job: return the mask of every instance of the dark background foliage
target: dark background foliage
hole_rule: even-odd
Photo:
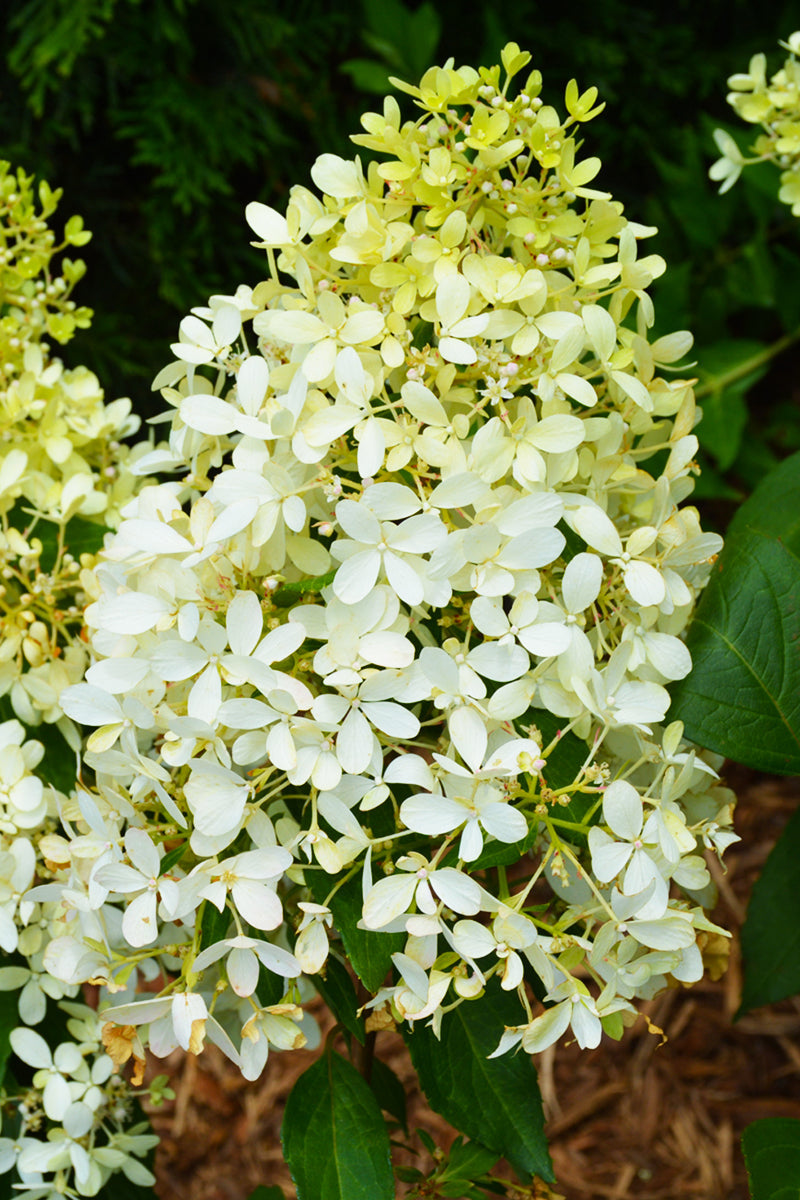
[[[378,105],[389,74],[414,79],[433,62],[493,63],[509,38],[530,49],[544,75],[546,96],[558,106],[569,77],[598,88],[608,108],[587,130],[588,151],[603,158],[602,185],[623,201],[630,216],[661,228],[652,248],[664,255],[670,268],[655,290],[659,333],[686,326],[694,331],[705,418],[703,493],[718,506],[710,514],[724,524],[728,505],[748,493],[771,463],[800,445],[794,378],[797,356],[771,350],[794,341],[800,321],[800,224],[777,199],[777,172],[767,165],[752,169],[730,194],[718,199],[706,172],[715,155],[711,131],[724,123],[745,147],[749,131],[730,122],[725,79],[763,48],[775,70],[782,59],[777,43],[798,23],[794,4],[755,6],[745,0],[661,0],[645,5],[616,0],[589,7],[520,0],[509,6],[487,4],[465,18],[464,0],[375,0],[335,5],[319,0],[7,0],[0,11],[0,155],[64,188],[63,212],[80,212],[95,236],[85,253],[90,271],[80,297],[97,311],[93,326],[65,350],[67,361],[84,362],[98,373],[109,396],[131,394],[140,412],[154,411],[148,383],[166,359],[181,316],[212,294],[257,281],[264,272],[260,254],[250,248],[243,208],[253,198],[282,208],[293,182],[307,182],[310,165],[323,150],[348,155],[360,112]]]

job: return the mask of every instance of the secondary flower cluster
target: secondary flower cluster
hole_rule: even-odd
[[[63,1195],[72,1178],[79,1195],[94,1196],[113,1174],[120,1171],[134,1184],[152,1188],[156,1176],[139,1160],[159,1142],[145,1124],[133,1125],[128,1084],[114,1073],[114,1063],[102,1047],[102,1017],[84,1004],[64,1003],[59,1006],[66,1016],[67,1039],[52,1050],[43,1037],[32,1029],[20,1026],[11,1033],[11,1048],[18,1059],[34,1069],[32,1087],[23,1090],[18,1102],[19,1128],[14,1138],[0,1137],[0,1174],[15,1167],[20,1179],[19,1194],[33,1198]]]
[[[83,366],[68,370],[51,353],[47,337],[63,344],[91,321],[91,310],[77,307],[70,294],[86,270],[81,260],[62,259],[57,273],[52,259],[67,247],[84,245],[91,237],[78,216],[66,221],[64,242],[58,245],[49,224],[61,195],[40,182],[37,203],[32,178],[0,161],[0,539],[0,696],[9,695],[14,712],[29,725],[64,720],[57,700],[64,687],[79,680],[89,660],[78,637],[82,623],[78,601],[80,564],[74,525],[67,540],[65,527],[76,514],[95,523],[97,545],[102,539],[103,524],[117,524],[119,504],[130,497],[135,481],[126,468],[131,452],[120,442],[140,426],[127,398],[105,404],[97,378]]]
[[[744,165],[766,161],[773,162],[781,168],[779,200],[791,206],[793,215],[800,216],[800,63],[797,56],[800,51],[800,32],[795,32],[781,45],[790,52],[782,68],[768,79],[766,73],[766,57],[762,52],[751,57],[747,73],[734,74],[728,79],[729,92],[727,100],[739,117],[750,124],[760,125],[763,131],[752,146],[753,157],[745,157],[730,134],[720,129],[715,130],[714,137],[722,157],[714,163],[709,172],[711,178],[721,182],[720,192],[725,192],[736,182]]]
[[[55,1011],[55,1002],[77,995],[78,987],[56,979],[43,964],[46,945],[60,931],[58,905],[31,900],[33,886],[51,879],[59,864],[50,858],[50,841],[57,860],[62,815],[59,796],[46,781],[66,775],[81,739],[59,704],[63,689],[81,679],[90,659],[81,635],[84,598],[81,574],[95,560],[89,546],[99,547],[105,526],[119,523],[119,503],[128,499],[139,482],[127,469],[135,455],[118,441],[139,428],[128,399],[106,405],[96,377],[82,366],[68,371],[51,353],[46,337],[64,343],[92,317],[69,298],[84,264],[64,259],[56,274],[52,258],[68,245],[83,245],[89,238],[77,216],[67,221],[64,244],[58,246],[49,224],[60,196],[41,182],[36,203],[32,178],[0,162],[0,700],[6,720],[0,721],[0,945],[6,957],[0,972],[4,1028],[13,1022],[16,1009],[23,1024],[10,1034],[15,1057],[35,1071],[29,1087],[5,1078],[4,1108],[9,1100],[16,1110],[10,1137],[0,1138],[0,1173],[16,1168],[26,1196],[61,1195],[73,1183],[81,1195],[93,1195],[115,1170],[123,1170],[131,1180],[150,1186],[153,1175],[130,1155],[143,1155],[156,1141],[136,1128],[124,1133],[132,1118],[128,1086],[100,1046],[100,1020],[82,1005],[64,1004],[69,1019]],[[63,1042],[53,1053],[33,1025],[48,1030],[63,1027]],[[27,737],[26,728],[41,727],[49,747]],[[48,729],[56,724],[67,740]]]
[[[398,1019],[442,1021],[446,1008],[479,1000],[490,976],[520,998],[520,1021],[497,1046],[539,1051],[570,1029],[584,1047],[620,1033],[638,998],[701,976],[712,891],[702,852],[730,843],[731,796],[676,722],[665,726],[670,684],[691,669],[682,633],[720,545],[690,506],[697,415],[690,380],[667,374],[692,345],[686,332],[650,341],[654,309],[647,289],[666,264],[639,244],[655,231],[628,221],[620,204],[591,186],[600,162],[578,158],[577,125],[597,114],[595,89],[566,88],[566,118],[542,102],[536,70],[512,98],[510,83],[530,59],[511,43],[494,69],[434,68],[410,92],[422,115],[404,123],[394,98],[366,116],[357,142],[379,155],[369,166],[324,154],[311,171],[318,193],[294,187],[286,214],[252,203],[246,217],[268,259],[269,279],[212,300],[183,320],[173,360],[155,380],[172,412],[168,444],[138,458],[136,471],[162,475],[131,499],[91,578],[85,619],[93,660],[84,680],[61,696],[64,713],[88,729],[81,786],[57,800],[63,830],[48,840],[49,878],[27,896],[58,916],[58,932],[44,949],[45,970],[68,987],[91,979],[117,994],[104,1016],[135,1057],[217,1042],[251,1080],[262,1072],[270,1048],[302,1045],[306,978],[324,971],[328,952],[366,939],[391,970],[370,1003],[374,1028]],[[526,982],[535,977],[548,1007],[534,1010]],[[148,999],[135,999],[137,975],[150,980]]]

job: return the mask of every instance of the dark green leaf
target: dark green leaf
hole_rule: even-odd
[[[75,752],[70,748],[56,725],[43,723],[37,726],[25,726],[27,738],[40,742],[44,748],[44,755],[35,773],[44,782],[65,793],[71,792],[77,776],[77,765]],[[7,695],[0,697],[0,721],[18,719],[11,705],[10,699]]]
[[[475,1141],[466,1142],[459,1137],[452,1145],[450,1150],[447,1168],[441,1177],[446,1178],[455,1177],[472,1180],[489,1171],[496,1163],[499,1156],[493,1151]]]
[[[102,548],[106,533],[111,532],[106,526],[79,516],[74,516],[67,524],[64,541],[66,549],[77,561],[83,553],[96,554]]]
[[[697,743],[757,769],[788,774],[800,773],[800,454],[795,454],[773,470],[733,519],[724,548],[689,629],[688,644],[693,660],[693,671],[673,687],[671,716],[683,720],[689,737]]]
[[[375,993],[380,988],[391,965],[391,954],[402,950],[405,943],[405,935],[364,930],[357,927],[362,913],[362,888],[360,875],[357,874],[338,889],[330,901],[330,908],[347,955],[356,973],[370,992]],[[331,885],[329,876],[325,876],[320,872],[314,872],[310,880],[315,900],[320,903],[324,903]]]
[[[203,906],[201,918],[201,936],[200,949],[202,950],[225,938],[231,923],[231,915],[226,905],[221,912],[211,902],[206,901]]]
[[[787,333],[793,332],[800,324],[800,290],[797,286],[797,280],[800,276],[800,257],[791,249],[777,242],[773,248],[773,254],[778,265],[776,276],[777,301],[776,309]]]
[[[259,970],[257,994],[260,1003],[265,1007],[280,1003],[285,995],[286,991],[286,980],[281,976],[267,969],[264,965],[260,963]],[[256,930],[249,927],[250,935],[260,936]]]
[[[714,459],[722,471],[729,469],[738,455],[747,421],[748,412],[745,398],[750,389],[766,372],[769,365],[761,360],[765,346],[761,342],[745,339],[721,341],[703,349],[703,360],[700,374],[703,418],[698,428],[700,444]]]
[[[793,815],[779,840],[773,848],[753,889],[741,935],[744,977],[740,1014],[761,1005],[773,1003],[800,992],[800,924],[797,919],[797,898],[800,893],[800,809]]]
[[[29,733],[32,738],[41,742],[44,748],[44,755],[35,773],[46,783],[67,794],[71,791],[77,777],[77,764],[75,751],[71,749],[58,728],[52,724],[42,724],[30,729]]]
[[[484,1200],[485,1193],[476,1189],[469,1181],[462,1179],[457,1179],[450,1182],[446,1181],[437,1185],[438,1195],[446,1200]]]
[[[787,1118],[769,1118],[755,1121],[745,1129],[741,1139],[749,1180],[752,1200],[787,1200],[800,1197],[800,1121]]]
[[[332,571],[322,576],[287,583],[275,591],[272,598],[273,603],[281,607],[288,607],[294,604],[301,594],[321,592],[326,586],[332,582],[336,572]]]
[[[348,74],[357,88],[362,91],[385,94],[390,90],[389,73],[386,67],[375,61],[364,59],[351,59],[341,64],[341,71]]]
[[[165,874],[182,858],[188,847],[188,840],[174,847],[166,853],[161,861],[161,874]]]
[[[249,1196],[247,1200],[285,1200],[285,1195],[282,1189],[277,1186],[268,1187],[260,1184]]]
[[[426,1131],[418,1128],[417,1132],[417,1136],[427,1150],[430,1155],[435,1156],[437,1149],[436,1145],[431,1135]]]
[[[7,1063],[11,1053],[9,1038],[11,1031],[21,1023],[18,1014],[18,992],[2,991],[0,995],[0,1085],[2,1085]]]
[[[124,1176],[121,1171],[114,1174],[112,1178],[97,1194],[97,1200],[152,1200],[154,1193],[152,1187],[135,1184]],[[152,1169],[152,1161],[148,1164]]]
[[[298,1200],[393,1200],[395,1193],[391,1166],[388,1133],[375,1096],[354,1067],[338,1054],[328,1051],[298,1079],[287,1100],[282,1128],[284,1153],[297,1188]]]
[[[701,468],[701,473],[696,482],[693,499],[698,500],[715,499],[730,500],[739,503],[745,498],[740,488],[732,486],[722,474],[714,468],[701,447],[697,457]]]
[[[422,1087],[432,1107],[461,1132],[503,1157],[521,1174],[535,1174],[551,1183],[554,1179],[544,1131],[544,1120],[535,1067],[527,1054],[509,1054],[493,1059],[488,1058],[499,1042],[505,1027],[520,1023],[523,1015],[517,998],[502,990],[494,978],[480,999],[463,1003],[443,1017],[440,1040],[430,1029],[419,1024],[404,1034]]]
[[[400,1166],[395,1168],[396,1177],[404,1182],[417,1183],[425,1178],[423,1172],[416,1168],[411,1168]]]
[[[477,859],[469,865],[472,870],[486,869],[496,866],[505,866],[517,862],[534,844],[538,836],[538,824],[531,829],[524,839],[514,843],[505,843],[495,840],[490,840]],[[446,865],[455,863],[458,858],[458,848],[454,845],[441,862]]]
[[[549,756],[543,775],[547,786],[556,790],[569,786],[577,777],[588,754],[588,746],[571,731],[560,737],[557,744]],[[577,794],[570,797],[568,804],[561,804],[553,809],[553,816],[570,822],[581,823],[590,809],[596,804],[597,797],[592,794]],[[546,711],[532,710],[532,718],[542,734],[543,749],[551,742],[565,723],[565,719],[556,717]],[[570,830],[566,835],[569,840],[580,844],[586,838]]]
[[[55,564],[58,551],[59,524],[45,519],[36,520],[31,514],[25,501],[17,501],[8,515],[10,524],[24,533],[35,525],[32,535],[42,542],[42,550],[39,561],[42,572],[50,572]],[[103,545],[105,534],[110,531],[102,524],[80,516],[73,516],[67,524],[64,536],[64,547],[77,561],[83,553],[96,554]]]
[[[351,977],[343,964],[333,957],[328,957],[324,975],[318,974],[312,977],[312,982],[318,992],[342,1026],[356,1038],[363,1046],[366,1041],[366,1033],[363,1019],[357,1015],[358,1001]]]
[[[568,786],[577,776],[588,754],[588,746],[570,732],[561,736],[548,758],[546,767],[543,773],[549,787],[555,789]],[[527,715],[541,732],[543,749],[553,740],[566,723],[566,718],[559,718],[544,710],[532,709]]]
[[[376,1097],[381,1108],[395,1118],[404,1130],[408,1132],[406,1112],[406,1094],[402,1083],[394,1071],[378,1058],[373,1058],[368,1083]]]
[[[423,349],[432,343],[434,332],[433,325],[429,322],[421,320],[413,326],[412,348]]]

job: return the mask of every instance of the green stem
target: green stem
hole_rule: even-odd
[[[800,339],[800,327],[798,329],[785,335],[729,370],[713,377],[712,379],[695,389],[695,398],[699,401],[739,380],[768,363]]]

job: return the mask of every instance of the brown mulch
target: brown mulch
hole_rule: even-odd
[[[735,827],[743,839],[726,854],[727,874],[716,871],[720,900],[713,919],[735,932],[728,970],[717,983],[707,979],[691,988],[668,991],[645,1007],[652,1024],[664,1030],[666,1042],[648,1030],[641,1018],[618,1044],[606,1038],[594,1052],[562,1045],[539,1057],[538,1066],[559,1195],[576,1200],[749,1200],[739,1142],[741,1131],[750,1121],[767,1116],[800,1117],[800,1000],[794,999],[754,1011],[733,1024],[742,986],[738,934],[752,885],[770,850],[800,799],[800,781],[763,777],[741,768],[731,768],[726,780],[740,796]],[[296,1077],[317,1057],[314,1051],[274,1055],[258,1084],[247,1084],[213,1047],[201,1056],[157,1065],[170,1073],[176,1099],[150,1115],[163,1140],[157,1154],[158,1196],[167,1200],[243,1200],[257,1184],[281,1185],[289,1198],[295,1194],[282,1157],[279,1135],[283,1106]],[[447,1146],[454,1132],[427,1109],[399,1036],[381,1033],[377,1051],[408,1085],[410,1126],[426,1128],[438,1143]],[[428,1170],[430,1161],[423,1152],[419,1159],[403,1158]]]

